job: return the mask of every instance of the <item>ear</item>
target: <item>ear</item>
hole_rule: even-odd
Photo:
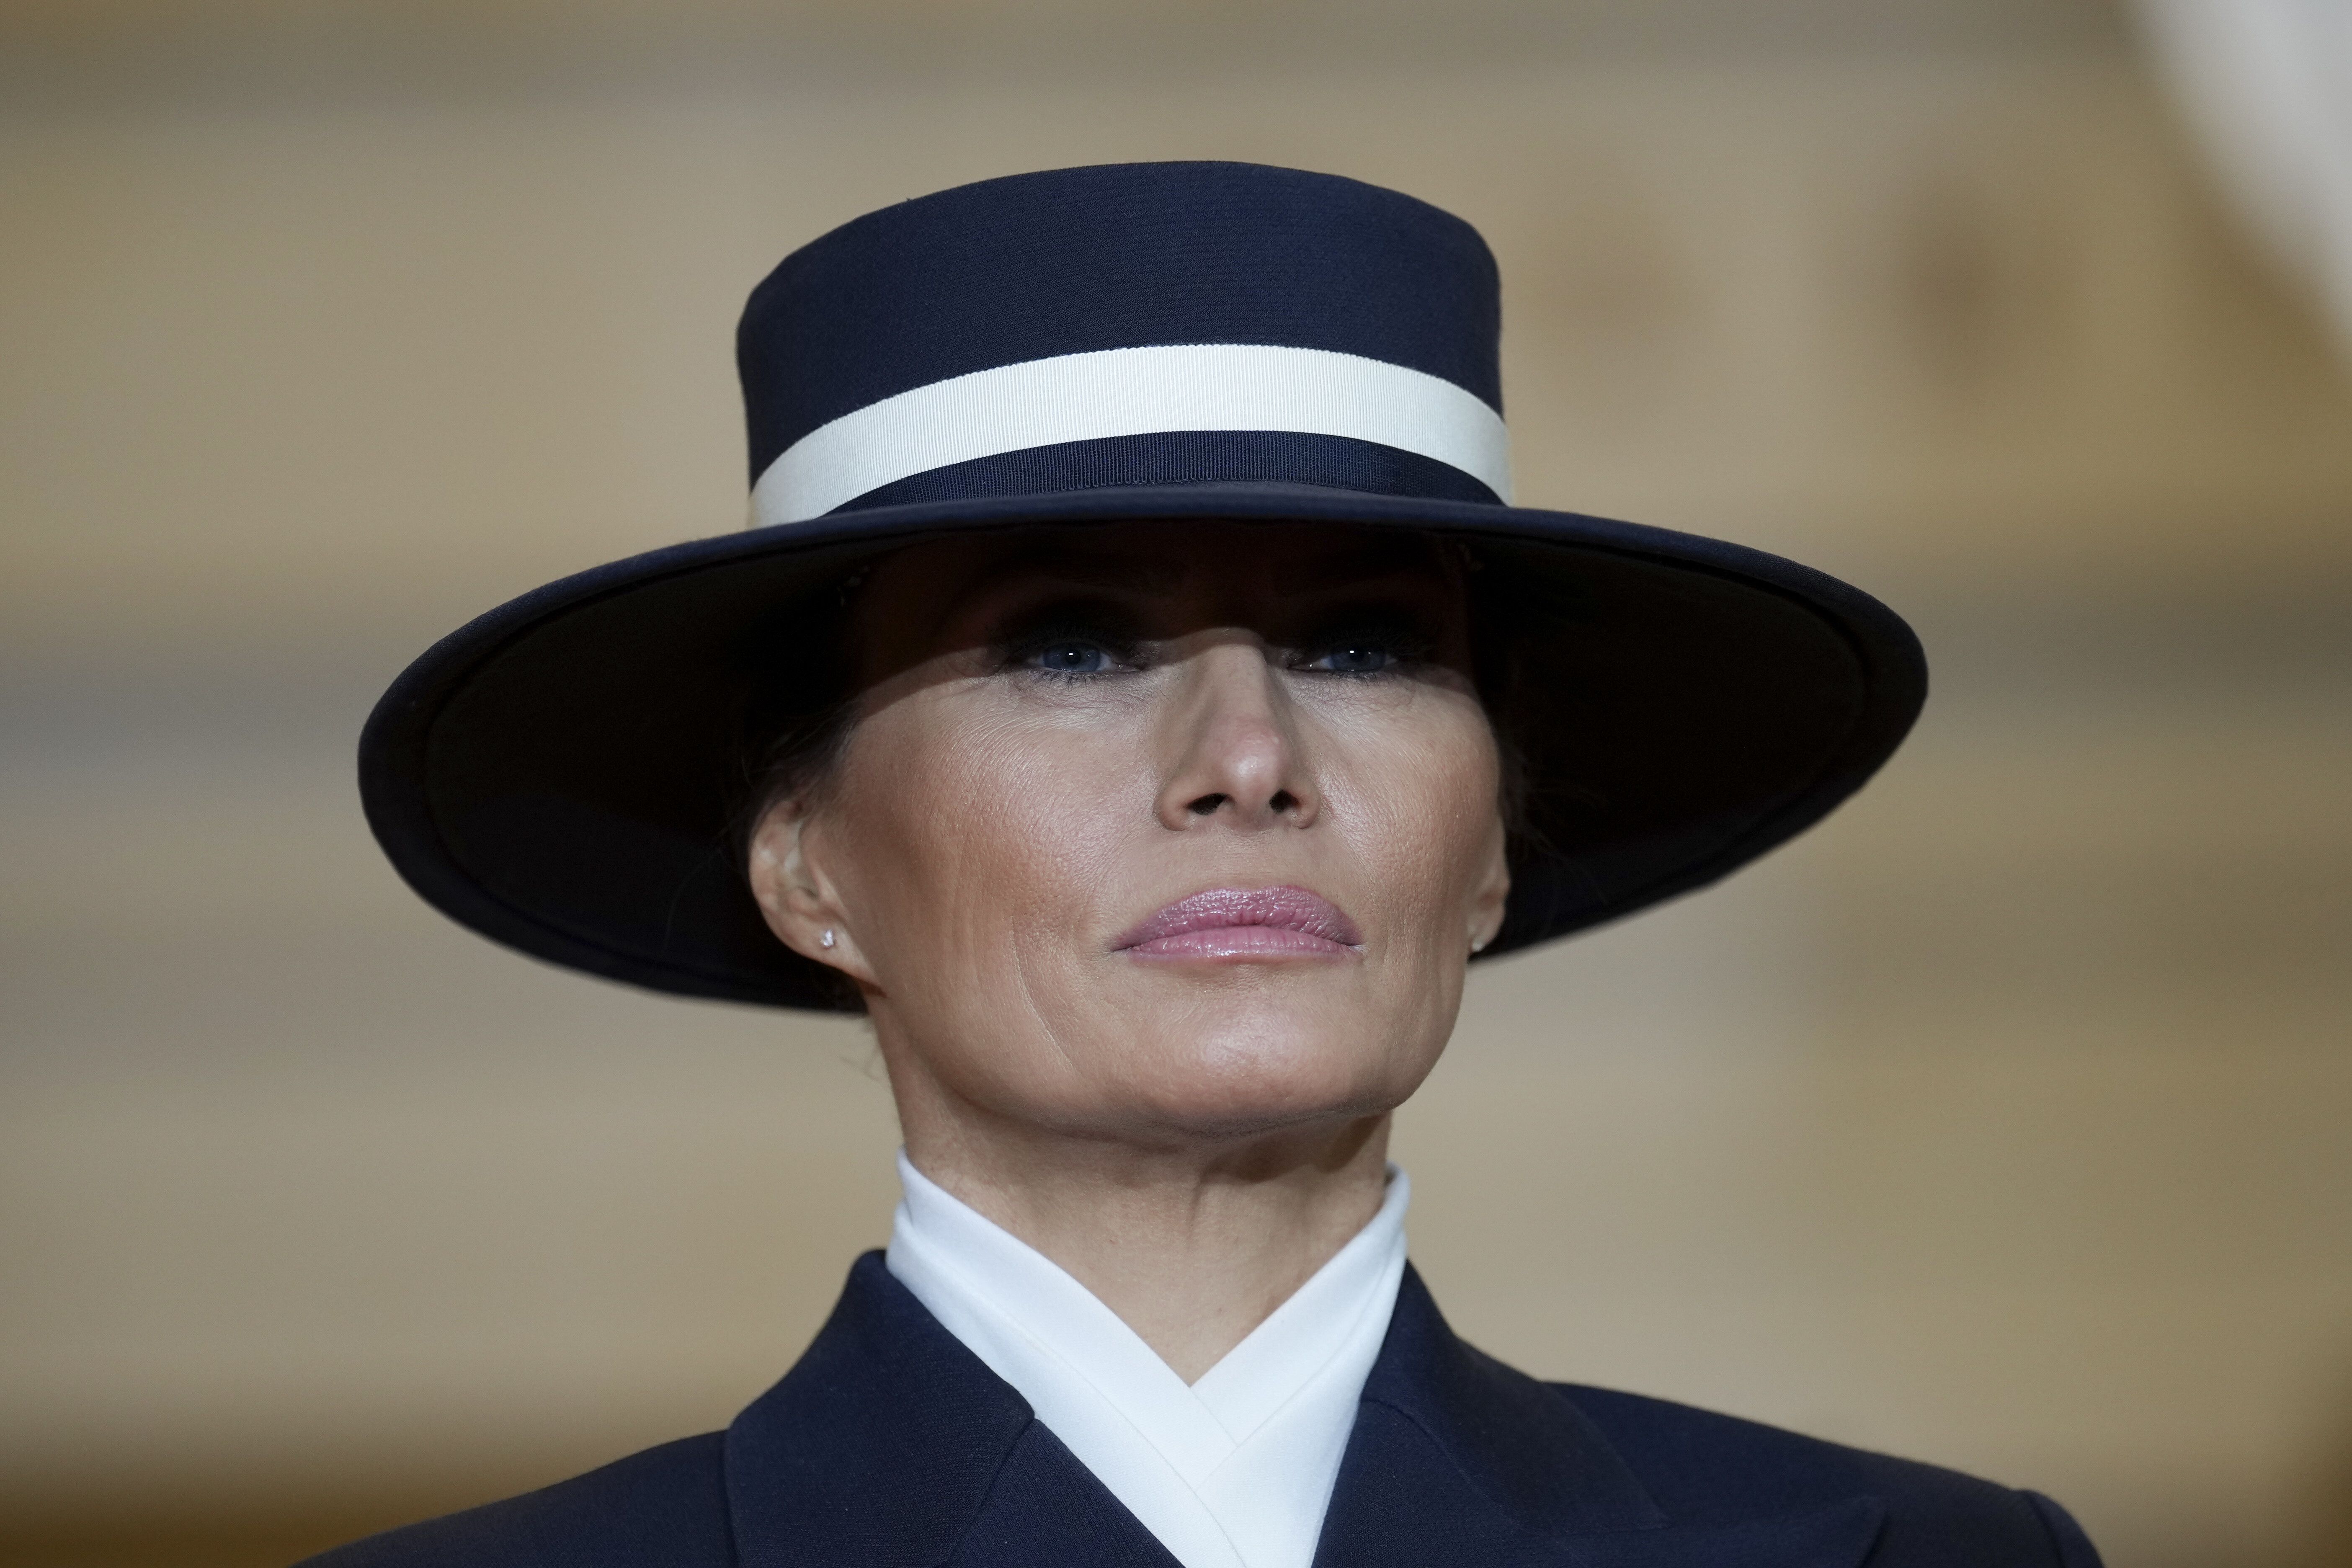
[[[749,847],[747,870],[751,890],[772,933],[795,953],[845,973],[862,986],[873,986],[874,977],[861,952],[835,885],[811,853],[813,814],[805,801],[786,800],[771,806],[755,827]]]
[[[1472,896],[1468,933],[1471,952],[1481,951],[1494,940],[1504,921],[1511,881],[1507,855],[1507,836],[1498,819],[1490,836],[1486,862]]]

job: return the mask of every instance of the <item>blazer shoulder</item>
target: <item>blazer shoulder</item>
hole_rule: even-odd
[[[662,1445],[540,1490],[381,1533],[310,1558],[298,1568],[732,1568],[734,1554],[723,1476],[723,1434],[710,1433]]]
[[[1675,1523],[1727,1525],[1868,1494],[1886,1508],[1885,1527],[1869,1561],[1873,1568],[1967,1568],[1992,1563],[2053,1568],[2100,1568],[2097,1553],[2074,1521],[2052,1500],[1948,1468],[1841,1445],[1756,1422],[1642,1395],[1571,1384],[1550,1385],[1601,1431]]]

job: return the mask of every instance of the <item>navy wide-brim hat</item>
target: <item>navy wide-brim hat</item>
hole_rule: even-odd
[[[359,756],[367,818],[401,875],[451,918],[541,959],[668,993],[792,1006],[836,1007],[841,992],[767,930],[739,863],[760,713],[843,696],[789,688],[830,678],[822,654],[854,576],[880,552],[949,531],[1191,518],[1356,524],[1444,535],[1471,552],[1475,617],[1511,691],[1506,737],[1525,765],[1527,831],[1515,836],[1509,910],[1489,956],[1609,921],[1713,880],[1801,831],[1861,785],[1896,747],[1925,699],[1925,661],[1908,627],[1876,600],[1805,566],[1712,539],[1511,504],[1498,378],[1498,277],[1484,241],[1463,221],[1407,196],[1336,176],[1228,163],[1099,166],[1000,178],[900,204],[849,223],[791,255],[753,292],[738,332],[753,484],[751,527],[593,568],[503,605],[435,645],[394,682],[366,724]]]

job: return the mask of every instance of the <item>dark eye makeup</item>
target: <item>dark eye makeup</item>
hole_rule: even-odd
[[[1135,668],[1143,639],[1128,627],[1127,618],[1112,606],[1086,604],[1055,604],[1018,617],[998,639],[995,651],[996,667],[1058,679],[1086,679]]]
[[[1295,645],[1291,666],[1307,672],[1363,678],[1391,674],[1429,661],[1434,644],[1417,616],[1402,607],[1381,606],[1368,613],[1357,612],[1321,624],[1318,629]]]
[[[1050,675],[1078,676],[1108,673],[1117,661],[1114,654],[1098,640],[1081,637],[1058,637],[1029,651],[1023,660],[1024,667]]]
[[[1017,618],[996,641],[992,661],[997,668],[1058,679],[1080,680],[1134,671],[1148,666],[1150,638],[1136,629],[1129,616],[1109,605],[1056,604]],[[1430,659],[1433,643],[1415,615],[1402,607],[1381,606],[1318,623],[1313,631],[1286,639],[1284,666],[1303,674],[1365,679],[1396,675]]]

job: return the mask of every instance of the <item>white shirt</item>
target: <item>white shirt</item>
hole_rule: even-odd
[[[1188,1386],[1130,1328],[1067,1272],[923,1176],[901,1152],[898,1161],[904,1191],[886,1259],[889,1269],[942,1325],[1027,1401],[1038,1418],[1186,1568],[1309,1568],[1362,1387],[1388,1330],[1405,1260],[1402,1223],[1411,1191],[1405,1173],[1391,1165],[1386,1198],[1371,1222],[1198,1382]]]

